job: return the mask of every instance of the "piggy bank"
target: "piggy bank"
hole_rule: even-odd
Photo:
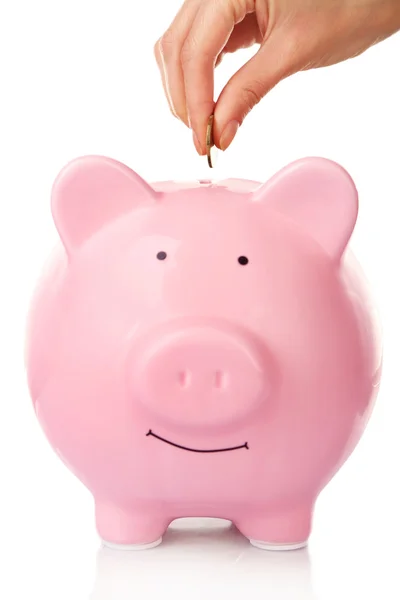
[[[381,340],[374,306],[361,270],[347,248],[358,214],[358,195],[352,179],[342,167],[327,159],[307,158],[292,163],[263,184],[245,180],[147,183],[127,166],[105,157],[87,156],[71,162],[60,172],[52,190],[52,213],[61,242],[48,262],[33,297],[28,320],[26,359],[28,383],[37,418],[52,448],[94,497],[97,532],[106,545],[134,549],[158,545],[172,520],[189,516],[229,519],[254,546],[266,549],[295,549],[306,545],[311,532],[314,507],[320,493],[352,453],[364,431],[375,402],[381,374]]]

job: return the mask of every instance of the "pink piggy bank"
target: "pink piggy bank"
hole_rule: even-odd
[[[253,545],[267,549],[295,549],[305,545],[310,536],[314,506],[319,494],[353,451],[367,425],[375,400],[381,374],[381,343],[374,310],[362,274],[346,248],[357,219],[358,195],[352,179],[338,164],[313,157],[291,163],[265,184],[242,180],[147,184],[127,166],[103,157],[84,157],[70,163],[58,176],[52,194],[53,217],[62,242],[43,275],[34,296],[29,316],[26,357],[29,386],[38,420],[55,452],[94,496],[97,532],[106,544],[130,549],[157,546],[170,523],[180,517],[213,517],[231,520]]]

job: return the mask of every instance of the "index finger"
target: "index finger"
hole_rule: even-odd
[[[214,109],[214,70],[218,56],[225,46],[238,20],[231,3],[225,0],[218,3],[206,0],[196,17],[182,48],[181,61],[184,80],[187,111],[190,126],[197,137],[204,154],[206,150],[205,144],[206,140],[207,122]]]

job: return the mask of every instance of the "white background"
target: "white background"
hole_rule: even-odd
[[[322,155],[340,162],[352,175],[360,192],[360,215],[352,245],[372,285],[385,332],[385,366],[381,392],[370,424],[356,452],[319,498],[309,550],[281,555],[254,550],[234,532],[206,522],[201,529],[182,522],[166,536],[164,545],[144,555],[120,554],[98,549],[91,496],[52,453],[35,419],[25,382],[23,357],[25,315],[31,292],[43,262],[57,237],[50,217],[49,194],[53,180],[65,163],[80,154],[101,153],[125,162],[149,181],[161,179],[192,179],[210,175],[205,159],[199,158],[192,147],[190,133],[169,114],[153,56],[153,44],[168,25],[180,3],[176,0],[79,0],[0,1],[0,270],[1,276],[0,351],[0,598],[106,600],[171,596],[186,598],[253,598],[325,600],[376,598],[399,598],[400,467],[399,402],[400,272],[399,202],[400,198],[400,82],[400,34],[355,59],[328,69],[302,73],[280,84],[250,115],[232,147],[220,157],[213,178],[240,177],[264,181],[285,164],[306,155]],[[217,89],[250,53],[244,52],[218,68]]]

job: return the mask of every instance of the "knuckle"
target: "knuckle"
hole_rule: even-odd
[[[210,52],[205,49],[198,46],[191,40],[186,40],[182,46],[180,53],[180,61],[182,66],[186,67],[189,65],[196,65],[196,67],[202,68],[210,63],[215,64],[215,58]]]
[[[220,65],[225,57],[226,53],[227,52],[222,51],[218,56],[216,60],[215,65],[216,67]]]
[[[242,88],[242,92],[243,96],[244,104],[252,108],[260,102],[264,95],[261,86],[255,82],[250,86],[246,86]]]
[[[170,56],[174,46],[175,42],[175,37],[173,33],[168,29],[163,35],[158,42],[158,48],[162,56],[166,57]]]
[[[181,49],[180,55],[180,59],[183,66],[193,61],[195,54],[193,47],[193,43],[185,41]]]
[[[161,58],[160,57],[160,39],[154,44],[153,51],[156,58],[157,59]]]

